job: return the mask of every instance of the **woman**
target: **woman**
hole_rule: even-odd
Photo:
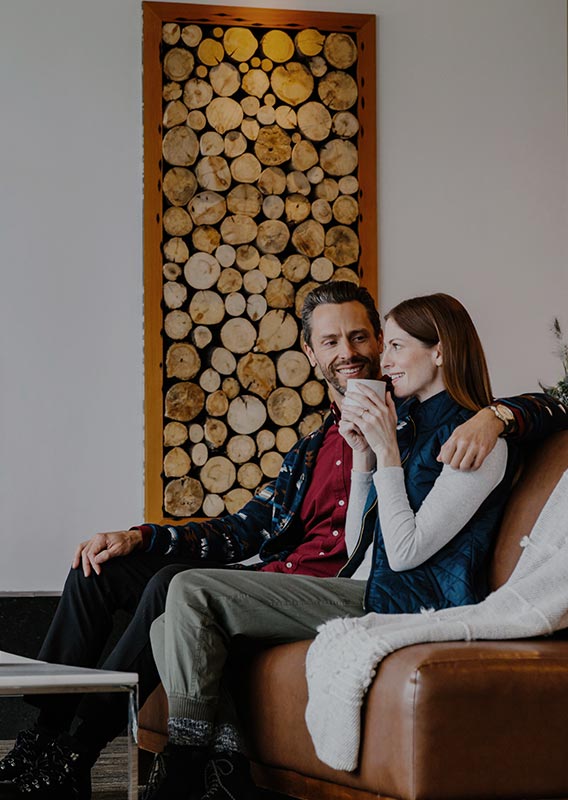
[[[469,314],[457,300],[443,293],[403,301],[386,315],[382,369],[390,379],[395,397],[404,401],[397,410],[389,393],[384,403],[365,383],[347,393],[339,430],[353,449],[353,474],[345,538],[350,558],[340,575],[367,580],[365,609],[387,613],[417,612],[424,608],[440,608],[479,602],[487,593],[487,564],[493,538],[509,488],[514,458],[509,460],[505,441],[501,438],[480,469],[474,472],[460,472],[436,460],[441,446],[455,427],[493,400],[483,348]]]

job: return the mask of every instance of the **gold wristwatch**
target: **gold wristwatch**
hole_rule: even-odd
[[[509,407],[502,404],[495,404],[487,406],[504,425],[503,434],[508,434],[515,428],[515,416],[513,412]]]

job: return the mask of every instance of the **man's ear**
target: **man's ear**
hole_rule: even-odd
[[[382,353],[384,349],[384,335],[382,329],[377,337],[377,341],[380,353],[382,354]]]
[[[312,367],[317,367],[317,362],[314,355],[313,351],[309,345],[302,339],[302,348],[308,359]]]

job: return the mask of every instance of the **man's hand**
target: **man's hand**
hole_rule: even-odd
[[[93,570],[98,576],[101,572],[101,565],[112,558],[127,555],[140,545],[142,541],[142,534],[139,530],[121,531],[98,533],[90,539],[80,544],[75,552],[72,567],[76,570],[81,564],[85,577],[89,577]]]
[[[443,445],[438,456],[437,460],[451,466],[456,469],[467,470],[474,470],[479,468],[494,447],[500,434],[504,432],[504,425],[489,408],[485,408],[478,412],[470,419],[455,429],[450,437]]]

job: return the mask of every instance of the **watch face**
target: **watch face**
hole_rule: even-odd
[[[502,416],[509,422],[512,422],[514,419],[514,413],[506,406],[502,405],[498,405],[497,407],[500,414]]]

